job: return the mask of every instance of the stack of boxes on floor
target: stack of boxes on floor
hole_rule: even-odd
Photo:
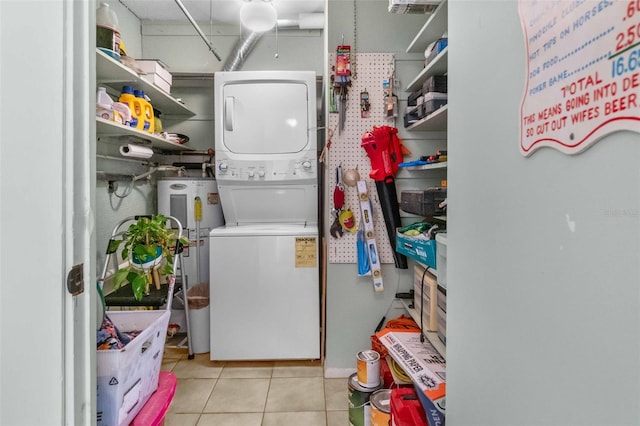
[[[428,426],[427,415],[419,396],[420,390],[415,388],[411,380],[389,355],[386,349],[375,336],[372,336],[372,350],[363,351],[357,354],[357,372],[351,375],[348,382],[349,416],[350,426],[387,426],[392,424],[396,426]]]
[[[444,277],[445,268],[438,269],[438,280],[427,269],[420,265],[414,265],[414,307],[420,315],[421,321],[421,329],[426,331],[437,332],[438,337],[443,344],[446,344],[446,288],[438,284],[441,272]],[[445,248],[439,251],[444,252]]]

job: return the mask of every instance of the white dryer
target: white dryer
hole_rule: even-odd
[[[215,126],[216,178],[226,225],[210,232],[211,360],[314,359],[320,358],[320,309],[317,159],[315,74],[311,72],[243,71],[215,73]]]

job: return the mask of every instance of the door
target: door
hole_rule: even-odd
[[[222,125],[217,131],[216,149],[238,154],[292,154],[315,148],[315,140],[311,141],[309,132],[310,128],[315,128],[315,109],[311,112],[310,108],[315,107],[315,77],[312,72],[236,72],[216,74],[215,90],[217,117]]]
[[[90,142],[95,131],[90,120],[95,88],[92,84],[93,67],[91,60],[95,42],[95,3],[58,0],[40,1],[2,0],[0,4],[0,50],[2,54],[2,68],[0,72],[0,206],[0,396],[0,425],[85,425],[95,423],[95,365],[94,290],[90,283],[95,275],[91,209],[95,170]]]

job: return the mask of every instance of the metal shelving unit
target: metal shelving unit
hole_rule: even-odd
[[[163,116],[180,117],[189,118],[196,114],[169,94],[143,78],[133,70],[114,60],[102,52],[96,49],[96,77],[98,84],[108,86],[119,92],[123,85],[130,85],[142,90],[149,97],[154,108],[162,111]]]
[[[169,141],[155,134],[152,134],[111,121],[96,117],[96,130],[99,140],[101,136],[116,137],[118,143],[125,142],[129,140],[133,140],[161,151],[194,151],[194,149],[174,142]]]

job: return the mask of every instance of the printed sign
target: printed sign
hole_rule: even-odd
[[[527,58],[527,73],[520,118],[520,151],[526,157],[539,148],[548,146],[569,154],[579,153],[608,134],[622,130],[640,131],[640,0],[519,0],[519,11],[525,38]]]
[[[295,237],[295,268],[312,268],[317,266],[317,242],[315,237]]]

